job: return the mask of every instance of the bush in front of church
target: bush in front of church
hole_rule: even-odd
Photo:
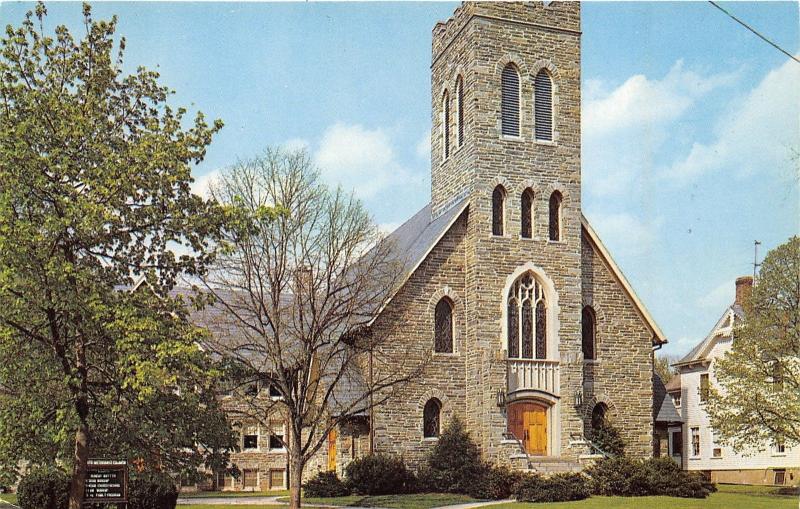
[[[586,471],[590,479],[589,488],[593,494],[609,496],[669,496],[687,498],[705,498],[710,493],[716,491],[716,487],[711,483],[704,480],[700,474],[683,471],[671,458],[653,458],[645,460],[638,460],[619,457],[600,460]]]
[[[473,498],[485,500],[498,500],[510,498],[516,491],[519,485],[525,477],[523,473],[512,470],[506,467],[487,465],[484,472],[469,488],[467,494]]]
[[[163,473],[157,472],[150,473],[138,474],[130,480],[128,488],[128,509],[175,509],[179,492],[174,480],[169,476]]]
[[[597,429],[590,429],[587,434],[588,439],[605,453],[614,456],[624,456],[624,450],[625,444],[619,432],[611,423],[604,420]]]
[[[68,505],[70,478],[65,472],[55,468],[43,468],[33,469],[21,479],[17,491],[19,506],[23,509],[66,509]]]
[[[322,471],[312,478],[303,484],[303,493],[305,497],[316,498],[325,498],[346,496],[350,494],[350,490],[346,483],[341,480],[335,472],[330,471],[328,472]]]
[[[471,488],[478,483],[487,472],[487,467],[482,461],[478,447],[466,430],[463,424],[458,418],[454,418],[438,438],[437,442],[427,459],[427,464],[422,467],[418,473],[421,491],[457,493],[462,494],[469,494]]]
[[[517,487],[515,494],[517,502],[533,502],[540,503],[573,501],[587,499],[590,495],[586,479],[582,474],[572,473],[560,473],[545,477],[536,474],[525,476]]]
[[[383,495],[407,493],[413,492],[417,484],[414,474],[408,470],[402,458],[379,454],[373,454],[351,461],[345,469],[346,481],[349,488],[354,492],[361,495]]]

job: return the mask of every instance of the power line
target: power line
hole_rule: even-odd
[[[729,12],[714,1],[709,0],[709,3],[730,17],[738,23],[746,28],[760,38],[798,63],[800,63],[799,59],[763,35],[743,21],[738,18]]]

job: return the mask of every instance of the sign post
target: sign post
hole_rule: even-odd
[[[126,460],[94,459],[89,459],[87,464],[88,470],[84,494],[84,503],[88,505],[97,504],[114,504],[127,506],[128,490],[128,465]]]

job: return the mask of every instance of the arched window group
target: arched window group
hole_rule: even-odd
[[[596,316],[594,311],[591,306],[585,306],[582,311],[582,349],[585,360],[592,360],[596,358]]]
[[[512,63],[508,63],[503,69],[501,75],[501,134],[505,136],[520,137],[521,102],[520,85],[520,75],[518,67]],[[539,141],[553,141],[553,79],[547,70],[541,69],[534,78],[533,110],[534,132],[534,138]]]
[[[453,303],[449,298],[443,297],[436,305],[434,315],[434,351],[437,353],[453,353],[454,350],[453,345],[454,327],[453,318]]]
[[[423,437],[428,438],[438,437],[440,433],[441,422],[441,411],[442,403],[436,398],[431,398],[426,403],[423,410]]]
[[[532,273],[527,272],[515,281],[510,290],[507,300],[507,345],[509,358],[535,359],[547,359],[547,334],[546,313],[547,307],[543,286],[534,278]]]
[[[526,188],[520,196],[520,237],[529,239],[534,237],[535,225],[535,195],[532,189]],[[492,219],[492,234],[496,236],[504,236],[506,219],[505,206],[507,193],[504,187],[498,184],[493,190],[491,207]],[[551,195],[549,201],[549,221],[548,225],[549,237],[551,241],[562,241],[562,206],[563,198],[561,193],[556,190]]]

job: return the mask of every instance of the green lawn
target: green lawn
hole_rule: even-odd
[[[178,505],[176,509],[288,509],[288,506],[272,505],[242,505],[238,504],[234,505],[226,504],[220,505],[216,504],[212,505],[204,504],[193,505]]]
[[[180,494],[180,498],[205,498],[252,497],[262,497],[289,496],[289,490],[277,490],[273,491],[252,492],[250,491],[245,492],[231,491],[209,491],[185,492]]]
[[[17,500],[17,498],[16,494],[0,494],[0,500],[1,500],[14,504],[16,504]]]
[[[419,494],[374,496],[365,496],[353,495],[344,497],[324,498],[304,498],[303,502],[311,504],[320,504],[336,506],[347,506],[374,507],[394,509],[429,509],[435,507],[474,502],[478,501],[465,495],[434,493]]]

